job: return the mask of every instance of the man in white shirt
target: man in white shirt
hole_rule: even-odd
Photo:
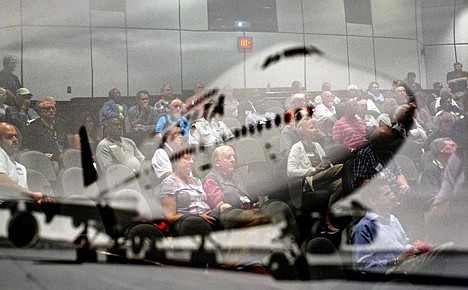
[[[323,117],[333,117],[336,115],[336,111],[333,100],[333,94],[329,91],[324,91],[321,95],[322,103],[318,104],[315,108],[314,113],[313,115],[315,119],[320,119]]]
[[[176,122],[170,129],[166,131],[162,141],[162,147],[157,149],[154,154],[152,160],[152,166],[156,174],[157,178],[161,181],[172,173],[172,168],[171,159],[182,147],[183,141],[183,137],[180,125]]]
[[[2,198],[9,199],[14,198],[28,197],[33,199],[39,203],[43,201],[45,202],[52,201],[52,197],[47,196],[40,192],[33,192],[28,189],[26,168],[22,165],[13,160],[11,156],[19,150],[19,147],[16,128],[12,125],[2,121],[0,124],[0,193],[1,191],[0,199]]]

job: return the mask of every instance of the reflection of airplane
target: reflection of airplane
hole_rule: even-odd
[[[9,223],[9,237],[16,246],[24,246],[34,241],[37,236],[37,223],[31,212],[43,212],[49,223],[55,216],[62,215],[71,217],[76,225],[82,224],[86,227],[76,240],[78,244],[78,261],[95,261],[96,253],[91,248],[87,234],[88,226],[92,226],[97,230],[105,233],[114,240],[114,247],[107,253],[110,261],[128,261],[153,262],[182,265],[220,267],[241,262],[245,257],[245,253],[256,256],[264,264],[269,265],[271,273],[278,278],[303,279],[310,279],[309,266],[295,244],[286,238],[281,237],[279,225],[268,226],[262,229],[218,232],[206,237],[182,237],[169,240],[159,238],[165,235],[151,223],[138,223],[138,215],[137,211],[112,208],[108,205],[77,204],[58,202],[51,204],[44,204],[40,205],[19,201],[2,203],[1,207],[8,209],[11,213],[12,217]],[[82,128],[80,132],[84,178],[85,186],[96,181],[97,175],[92,162],[86,132]],[[262,127],[251,129],[244,126],[237,132],[236,137],[241,138],[261,131]],[[264,128],[268,129],[281,123],[282,116],[277,115],[274,121],[270,121],[265,124]],[[222,114],[222,97],[220,97],[217,104],[213,106],[212,114]],[[245,236],[265,238],[255,244],[247,244]],[[119,241],[120,236],[128,239],[127,244]],[[202,99],[208,99],[216,94],[212,92]],[[228,260],[238,253],[238,260]],[[230,245],[229,240],[235,241]],[[130,231],[133,225],[134,232]],[[144,228],[141,232],[137,230]],[[120,246],[127,249],[122,250]]]

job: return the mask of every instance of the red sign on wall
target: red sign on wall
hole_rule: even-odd
[[[251,51],[253,46],[252,38],[250,37],[238,37],[238,48],[240,52],[249,51]]]

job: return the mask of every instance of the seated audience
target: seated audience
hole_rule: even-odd
[[[113,118],[116,118],[124,122],[124,121],[128,114],[128,109],[127,105],[123,103],[123,99],[121,96],[121,92],[117,88],[113,88],[109,91],[108,96],[109,100],[104,103],[100,111],[100,125],[103,126],[107,123],[107,121]]]
[[[102,131],[98,129],[98,125],[97,122],[94,117],[90,114],[85,114],[85,118],[81,125],[82,126],[86,129],[88,140],[93,156],[95,156],[97,146],[102,139],[101,132]],[[81,150],[81,144],[80,137],[78,133],[76,133],[72,135],[71,143],[71,147],[75,149]]]
[[[393,127],[391,119],[389,115],[385,113],[383,113],[378,116],[376,120],[378,123],[378,127],[382,127],[390,129]],[[371,132],[373,132],[372,130]]]
[[[436,113],[435,108],[430,105],[435,101],[439,100],[440,98],[440,92],[444,87],[442,83],[440,82],[434,82],[433,85],[433,89],[431,95],[432,96],[428,99],[427,104],[430,111],[430,113],[433,117]]]
[[[304,94],[296,94],[290,97],[290,102],[287,107],[290,108],[285,112],[284,119],[284,126],[281,131],[280,148],[280,155],[286,158],[289,151],[293,144],[297,142],[296,129],[296,118],[304,117],[301,113],[306,112],[307,108],[305,96]],[[298,116],[299,113],[301,116]]]
[[[354,151],[358,146],[367,141],[367,126],[364,120],[356,117],[357,109],[357,101],[351,101],[346,103],[346,109],[343,117],[336,121],[333,127],[333,133],[332,137],[334,142],[337,143],[342,144],[347,147],[350,151]]]
[[[382,173],[392,188],[398,188],[398,191],[405,192],[409,191],[410,187],[398,164],[393,159],[394,154],[393,154],[389,145],[393,143],[394,137],[390,128],[382,127],[378,127],[371,135],[369,145],[357,151],[354,161],[354,166],[353,189],[355,189],[370,182],[371,179],[377,174]]]
[[[383,95],[381,94],[380,90],[380,86],[378,82],[372,81],[374,82],[370,82],[368,88],[368,97],[367,99],[372,101],[374,104],[378,105],[382,105],[385,99]]]
[[[236,118],[239,116],[239,112],[238,107],[240,103],[239,102],[235,97],[233,88],[229,85],[225,85],[227,86],[224,86],[220,94],[220,95],[224,96],[224,113],[223,117],[228,118]]]
[[[0,122],[0,196],[0,200],[30,198],[40,203],[53,201],[53,198],[46,195],[40,192],[33,192],[28,189],[26,168],[21,164],[13,160],[13,156],[19,151],[19,147],[16,128],[12,125],[4,122]]]
[[[357,102],[358,107],[357,109],[356,118],[358,118],[365,121],[367,128],[367,132],[372,132],[377,126],[378,128],[378,123],[376,119],[372,114],[368,113],[367,101],[363,99]]]
[[[315,119],[319,120],[324,117],[335,117],[336,115],[336,111],[335,106],[333,100],[333,94],[329,91],[325,91],[321,94],[321,98],[322,102],[315,107],[314,113],[313,115]]]
[[[332,205],[342,197],[342,178],[341,174],[342,168],[342,164],[332,165],[327,159],[324,151],[320,144],[312,141],[317,131],[314,119],[306,117],[301,119],[297,125],[297,134],[300,141],[294,144],[291,149],[288,157],[287,172],[288,178],[303,179],[302,205],[306,211],[309,204],[314,204],[320,199],[326,210],[330,209]],[[339,231],[331,225],[327,215],[325,222],[329,233],[335,233]],[[322,194],[319,190],[327,190]]]
[[[397,83],[394,88],[394,97],[397,103],[397,105],[402,105],[408,103],[408,97],[407,90],[406,86],[402,83]]]
[[[430,111],[427,105],[428,96],[426,93],[422,92],[417,92],[415,95],[416,102],[417,106],[416,107],[415,118],[419,124],[423,127],[426,132],[432,130],[434,127],[434,123],[433,121],[434,117],[430,115]]]
[[[165,218],[172,227],[175,235],[195,235],[200,234],[204,235],[208,234],[213,230],[223,229],[229,222],[233,222],[229,220],[234,218],[234,222],[239,224],[242,217],[242,210],[237,209],[233,209],[231,205],[220,201],[213,210],[207,202],[207,197],[200,180],[190,174],[194,163],[191,152],[188,150],[182,151],[171,159],[172,163],[173,173],[164,179],[160,186],[159,191],[163,213]],[[271,218],[264,216],[260,216],[256,219],[249,222],[259,224],[271,222]],[[249,225],[248,221],[243,225]]]
[[[428,201],[432,201],[432,200],[439,191],[442,183],[443,182],[444,172],[449,160],[456,151],[458,145],[450,138],[437,138],[431,142],[430,146],[429,157],[425,163],[425,167],[420,176],[418,181],[420,186],[424,189],[420,192],[422,192],[428,197]]]
[[[211,150],[218,146],[223,145],[227,141],[235,137],[234,135],[224,122],[215,118],[215,116],[211,116],[212,110],[209,109],[213,106],[213,101],[211,101],[205,105],[203,112],[198,112],[201,116],[192,123],[190,129],[188,141],[190,145],[202,146],[206,149]],[[209,154],[211,155],[211,151]]]
[[[441,111],[451,112],[454,113],[458,115],[460,112],[464,110],[463,104],[453,99],[453,95],[450,89],[451,88],[443,88],[440,92],[440,99],[437,100],[433,102],[430,106],[434,108],[435,114],[436,117]]]
[[[5,117],[6,109],[11,106],[9,106],[3,103],[6,99],[6,91],[5,89],[0,87],[0,121],[4,121]]]
[[[30,101],[33,96],[28,89],[24,88],[20,88],[17,92],[15,105],[7,108],[5,114],[5,121],[8,122],[17,127],[18,130],[22,133],[24,133],[26,126],[31,122],[38,118],[39,118],[39,114],[32,108],[30,108],[31,101]]]
[[[413,72],[409,72],[408,71],[407,76],[403,81],[409,89],[413,91],[414,93],[422,90],[422,88],[420,84],[416,82],[416,74]]]
[[[155,103],[154,108],[157,110],[158,114],[164,114],[168,113],[169,109],[169,103],[176,98],[173,96],[172,87],[170,84],[166,84],[161,88],[160,95],[160,99]]]
[[[302,82],[297,81],[293,81],[290,88],[291,94],[290,96],[286,98],[284,105],[285,109],[288,110],[292,109],[290,106],[292,97],[296,94],[303,94],[304,90],[304,88],[301,83]]]
[[[199,82],[200,83],[197,83],[193,91],[193,95],[186,98],[185,103],[185,111],[182,113],[186,113],[192,109],[198,102],[203,96],[205,91],[205,87],[203,83]]]
[[[173,173],[171,162],[170,160],[172,156],[176,154],[182,149],[183,145],[183,137],[180,125],[177,123],[172,125],[163,133],[164,135],[161,142],[161,147],[156,150],[153,156],[152,161],[152,166],[154,170],[159,181],[161,181],[171,174]]]
[[[297,241],[301,237],[293,214],[290,208],[283,202],[275,200],[270,200],[264,203],[259,206],[258,202],[258,196],[249,193],[239,176],[235,173],[236,167],[236,160],[235,153],[232,147],[224,145],[217,148],[213,151],[212,158],[212,170],[208,173],[203,182],[203,187],[207,196],[207,201],[211,208],[215,208],[221,201],[230,204],[235,208],[250,209],[260,207],[260,211],[267,215],[272,217],[277,222],[286,220],[288,226],[287,230]]]
[[[450,246],[442,246],[433,250],[430,244],[421,240],[411,243],[398,219],[394,215],[390,213],[396,202],[396,195],[387,183],[385,178],[376,178],[374,182],[364,189],[361,194],[362,200],[367,210],[364,217],[352,228],[350,240],[353,246],[353,258],[355,269],[360,272],[365,273],[371,272],[378,273],[395,273],[416,274],[418,270],[425,274],[429,271],[441,271],[440,266],[436,267],[432,267],[434,262],[443,255]]]
[[[186,117],[182,116],[183,106],[183,102],[179,99],[175,99],[170,102],[168,112],[167,114],[162,114],[158,119],[156,123],[156,129],[155,129],[157,136],[161,137],[164,129],[170,124],[179,123],[181,131],[183,136],[188,136],[189,122]]]
[[[140,152],[135,143],[135,142],[128,138],[122,137],[123,133],[122,122],[117,118],[111,118],[106,125],[106,129],[107,137],[102,140],[98,145],[96,151],[96,162],[99,170],[102,172],[109,166],[113,164],[121,164],[127,166],[136,173],[140,169],[141,163],[145,160],[144,155]]]
[[[425,149],[428,150],[432,141],[438,138],[447,138],[452,136],[452,130],[454,126],[457,119],[457,118],[454,113],[446,112],[441,112],[434,120],[435,126],[433,131],[432,132],[427,138],[425,144]]]
[[[32,150],[41,152],[47,155],[52,161],[58,161],[60,153],[69,145],[67,134],[63,130],[61,124],[58,124],[55,119],[56,113],[56,101],[51,97],[46,97],[37,102],[37,108],[40,118],[33,121],[26,127],[23,138],[23,147]]]
[[[138,145],[142,143],[145,138],[149,138],[154,129],[157,118],[158,113],[154,108],[149,105],[149,92],[145,90],[142,90],[137,92],[136,96],[137,100],[137,105],[130,107],[128,111],[128,120],[130,124],[129,128],[126,128],[129,137]]]

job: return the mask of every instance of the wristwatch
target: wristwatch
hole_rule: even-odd
[[[389,260],[387,264],[389,265],[387,266],[397,266],[401,264],[401,262],[398,258],[398,257],[392,260]]]

